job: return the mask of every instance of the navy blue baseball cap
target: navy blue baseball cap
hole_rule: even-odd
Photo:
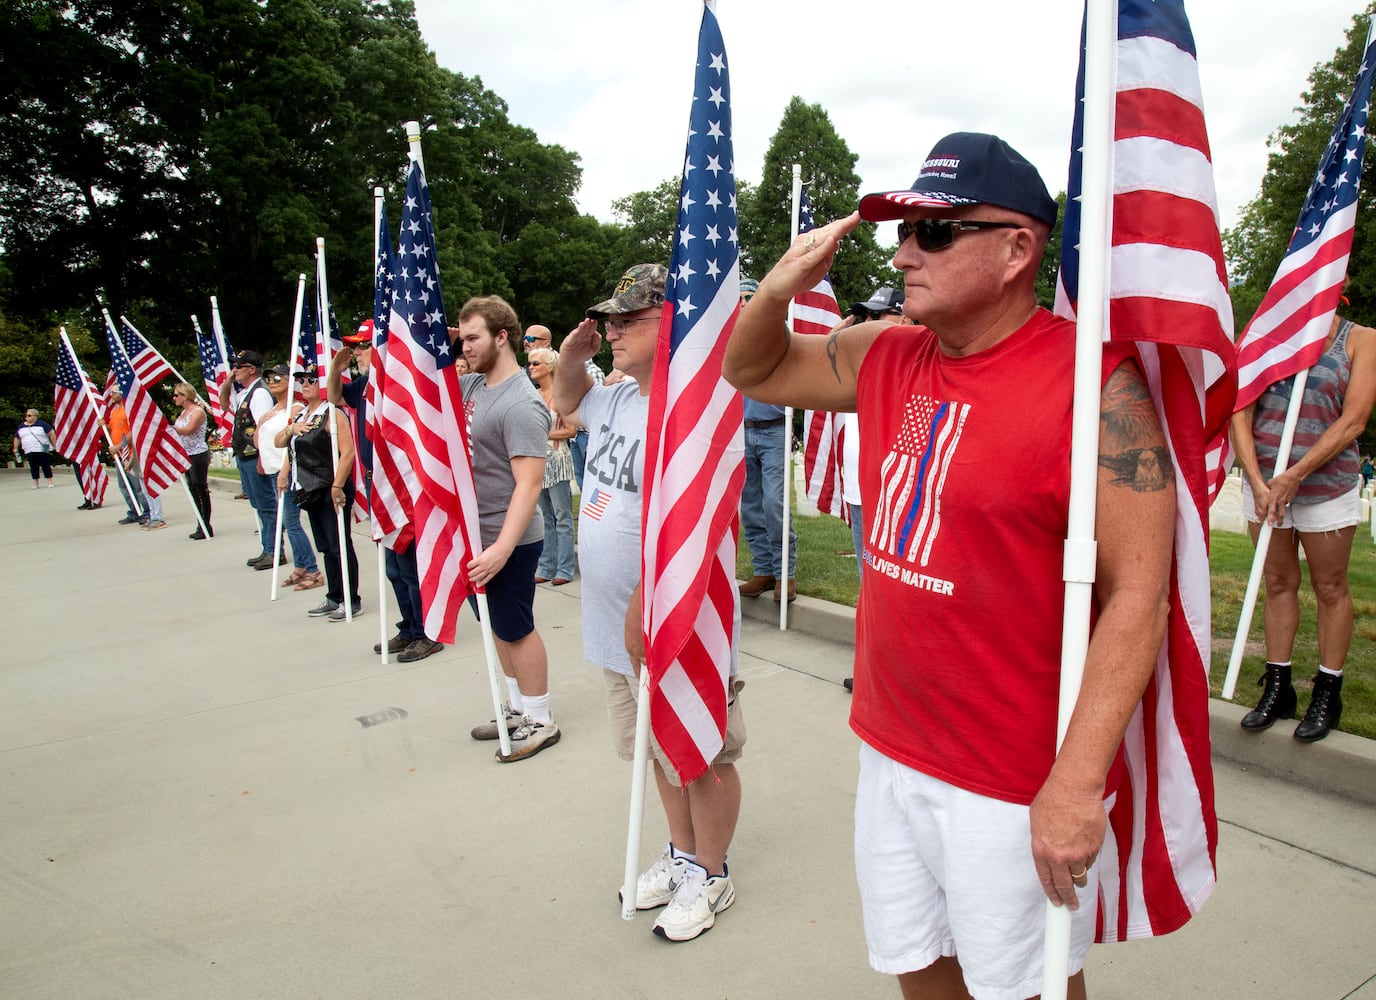
[[[866,194],[860,201],[859,210],[862,218],[872,222],[898,220],[915,209],[948,207],[977,204],[991,204],[1030,216],[1054,226],[1059,211],[1035,167],[1007,143],[995,136],[979,133],[959,132],[943,137],[932,149],[914,183],[906,190]]]

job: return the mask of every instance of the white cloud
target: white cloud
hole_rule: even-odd
[[[922,157],[940,136],[954,130],[995,131],[1036,163],[1052,192],[1065,188],[1081,6],[1008,0],[972,0],[940,7],[881,0],[796,0],[792,4],[723,0],[717,5],[731,70],[737,174],[757,183],[766,147],[792,94],[822,105],[858,159],[863,191],[900,186],[912,180]],[[700,10],[697,3],[637,0],[416,0],[418,24],[442,66],[481,79],[509,103],[511,119],[580,154],[584,171],[579,207],[606,220],[613,200],[676,175],[682,161]],[[1256,196],[1265,167],[1267,135],[1293,119],[1310,70],[1342,47],[1357,4],[1352,0],[1311,0],[1303,8],[1229,0],[1196,0],[1188,8],[1197,45],[1223,223],[1232,226],[1242,206]]]

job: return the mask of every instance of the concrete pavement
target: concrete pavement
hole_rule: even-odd
[[[242,565],[258,549],[248,506],[216,492],[216,539],[194,543],[186,498],[167,497],[168,530],[150,533],[118,524],[118,496],[100,512],[81,512],[73,478],[59,473],[59,489],[29,492],[27,476],[0,473],[0,516],[6,524],[0,575],[6,626],[0,680],[0,998],[461,998],[515,993],[575,998],[897,997],[896,983],[867,969],[849,846],[857,744],[846,725],[851,653],[842,624],[830,639],[747,620],[742,639],[743,700],[751,737],[741,767],[746,802],[731,858],[738,900],[704,939],[676,947],[651,936],[652,914],[624,923],[617,906],[630,771],[609,750],[599,673],[581,660],[578,584],[539,590],[536,619],[550,651],[553,704],[564,739],[532,760],[501,766],[467,731],[492,713],[476,626],[465,618],[456,645],[421,663],[381,665],[370,649],[379,636],[372,546],[359,539],[366,615],[349,625],[307,619],[322,591],[287,592],[270,605],[267,576]],[[1371,780],[1369,744],[1348,736],[1264,760],[1257,749],[1294,742],[1278,733],[1217,758],[1220,887],[1201,914],[1175,936],[1092,951],[1088,974],[1092,997],[1376,998],[1376,804],[1359,793]],[[665,834],[652,795],[645,822],[645,861]],[[1358,792],[1336,795],[1325,770],[1353,770]],[[809,629],[804,598],[796,622]]]

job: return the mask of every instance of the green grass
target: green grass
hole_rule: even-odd
[[[1376,739],[1376,551],[1367,525],[1361,525],[1354,544],[1349,574],[1354,603],[1356,627],[1344,672],[1343,714],[1339,730]],[[837,518],[825,517],[794,517],[792,522],[798,537],[797,586],[799,593],[853,607],[857,603],[859,587],[850,528]],[[1211,694],[1219,697],[1252,561],[1252,544],[1246,536],[1221,532],[1213,535],[1211,557],[1213,604]],[[1307,704],[1310,680],[1317,667],[1317,631],[1315,601],[1306,578],[1300,592],[1301,622],[1293,654],[1301,713]],[[1241,667],[1234,702],[1253,705],[1259,693],[1253,682],[1263,671],[1262,624],[1264,594],[1260,597],[1249,634],[1249,648]],[[753,574],[749,553],[742,536],[738,549],[737,576],[745,580]]]

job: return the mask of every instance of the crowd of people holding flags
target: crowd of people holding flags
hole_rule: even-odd
[[[468,299],[450,327],[441,290],[430,201],[415,122],[396,253],[378,190],[374,315],[347,339],[337,334],[318,244],[315,305],[306,309],[301,275],[289,364],[267,367],[258,352],[230,350],[212,299],[213,336],[198,336],[208,408],[185,378],[176,385],[177,422],[169,425],[147,390],[173,370],[126,319],[104,316],[112,370],[103,395],[83,373],[63,331],[52,434],[31,415],[15,437],[36,483],[50,445],[76,461],[88,502],[99,506],[107,482],[97,454],[103,434],[133,521],[159,526],[163,491],[183,480],[203,539],[212,536],[204,443],[210,429],[232,450],[261,531],[252,569],[278,571],[288,534],[296,589],[327,588],[312,616],[345,622],[362,613],[349,515],[361,503],[403,620],[374,651],[417,660],[452,642],[462,604],[475,607],[490,671],[494,718],[471,731],[506,763],[531,758],[561,738],[550,704],[548,653],[534,622],[535,584],[571,579],[564,443],[589,432],[580,519],[585,659],[604,668],[613,747],[635,766],[622,910],[661,909],[653,932],[672,942],[700,937],[736,899],[726,855],[741,812],[740,758],[745,740],[737,667],[741,593],[793,598],[791,568],[761,560],[743,590],[735,579],[738,513],[746,480],[744,393],[772,429],[776,407],[808,407],[808,497],[853,517],[862,579],[851,724],[862,743],[854,851],[872,966],[899,977],[906,996],[1085,996],[1081,966],[1091,943],[1165,934],[1187,923],[1213,891],[1218,832],[1209,759],[1207,504],[1226,473],[1229,418],[1267,569],[1268,660],[1262,701],[1242,726],[1259,731],[1297,710],[1285,642],[1272,643],[1272,612],[1292,626],[1297,545],[1308,553],[1320,604],[1321,664],[1298,740],[1322,739],[1341,716],[1341,670],[1353,624],[1346,578],[1357,462],[1353,431],[1376,402],[1376,332],[1335,317],[1350,246],[1373,70],[1371,50],[1326,154],[1278,281],[1236,347],[1191,35],[1179,0],[1146,6],[1122,3],[1115,44],[1136,72],[1096,79],[1082,63],[1065,217],[1033,164],[996,135],[956,131],[934,144],[909,187],[865,195],[854,214],[815,228],[804,210],[792,246],[758,284],[740,276],[731,158],[729,76],[714,10],[704,10],[678,230],[670,263],[634,265],[554,352],[537,343],[529,373],[517,361],[522,327],[513,306],[494,295]],[[827,277],[838,246],[861,221],[896,222],[903,289],[881,289],[843,322]],[[645,774],[653,772],[670,839],[647,868],[638,865]],[[1059,222],[1063,252],[1055,314],[1037,304],[1035,284],[1045,245]],[[1091,169],[1120,109],[1151,143],[1118,142],[1114,153],[1130,184]],[[598,384],[586,367],[605,337],[623,381]],[[1285,408],[1299,421],[1297,461],[1285,472]],[[306,511],[316,550],[290,514]],[[1284,534],[1266,558],[1266,526]]]

